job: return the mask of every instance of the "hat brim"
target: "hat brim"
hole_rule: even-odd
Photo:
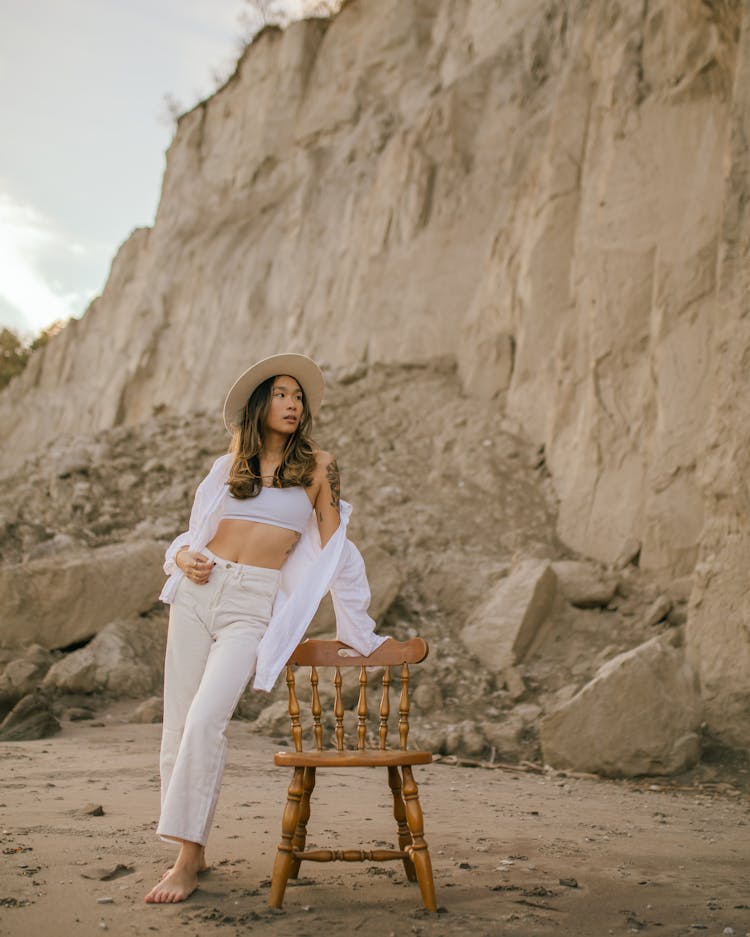
[[[312,359],[302,354],[287,353],[274,355],[260,360],[244,372],[235,382],[229,391],[224,404],[223,415],[225,425],[230,432],[241,424],[243,410],[253,391],[264,381],[277,375],[286,374],[296,379],[303,390],[308,408],[314,417],[319,411],[323,396],[324,382],[322,371]]]

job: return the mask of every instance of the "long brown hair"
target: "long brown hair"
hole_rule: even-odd
[[[229,489],[234,497],[243,499],[258,496],[263,484],[260,465],[260,456],[263,446],[263,434],[267,415],[270,407],[273,386],[278,375],[264,381],[252,392],[243,410],[241,424],[234,431],[229,450],[235,456],[229,475]],[[279,465],[274,473],[272,487],[280,488],[298,486],[308,487],[312,483],[313,473],[316,465],[315,446],[310,436],[312,429],[312,418],[302,389],[302,416],[294,432],[289,436]]]

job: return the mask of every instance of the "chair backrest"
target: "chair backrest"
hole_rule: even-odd
[[[401,642],[389,638],[367,658],[338,641],[309,639],[298,645],[287,663],[286,676],[292,739],[297,752],[303,751],[299,700],[297,695],[294,666],[305,666],[310,668],[312,731],[313,742],[317,751],[323,751],[322,705],[319,690],[319,668],[334,668],[333,687],[334,743],[337,751],[344,751],[344,707],[341,668],[359,667],[359,694],[357,704],[356,748],[363,751],[366,746],[368,707],[367,702],[368,668],[383,668],[382,674],[378,715],[378,750],[387,750],[389,733],[391,666],[400,667],[399,676],[398,727],[399,749],[406,750],[409,728],[408,718],[410,706],[409,689],[410,677],[409,664],[419,663],[427,657],[429,649],[426,641],[420,637]]]

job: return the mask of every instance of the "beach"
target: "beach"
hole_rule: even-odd
[[[229,727],[230,755],[207,855],[210,868],[189,900],[173,906],[146,905],[142,897],[169,864],[173,849],[153,835],[159,806],[158,751],[160,726],[127,723],[128,704],[119,703],[90,721],[63,723],[62,733],[50,739],[2,745],[0,927],[2,937],[54,934],[175,935],[267,933],[282,936],[295,934],[562,935],[581,937],[642,932],[666,935],[750,933],[750,798],[735,786],[608,781],[523,770],[470,768],[437,763],[417,771],[440,912],[433,916],[422,909],[417,885],[406,882],[401,863],[304,863],[298,881],[289,885],[281,912],[267,908],[268,891],[289,773],[272,765],[277,742],[249,733],[247,723],[233,721]],[[395,829],[385,771],[352,769],[318,773],[307,845],[347,847],[393,844]]]

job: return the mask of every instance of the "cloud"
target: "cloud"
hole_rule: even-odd
[[[70,240],[54,221],[47,218],[30,205],[21,203],[0,189],[0,307],[13,312],[9,317],[21,332],[34,334],[53,322],[81,314],[96,291],[88,288],[66,289],[65,281],[68,277],[56,275],[54,270],[49,270],[52,258],[66,267],[70,264],[80,266],[92,253],[101,250]]]

